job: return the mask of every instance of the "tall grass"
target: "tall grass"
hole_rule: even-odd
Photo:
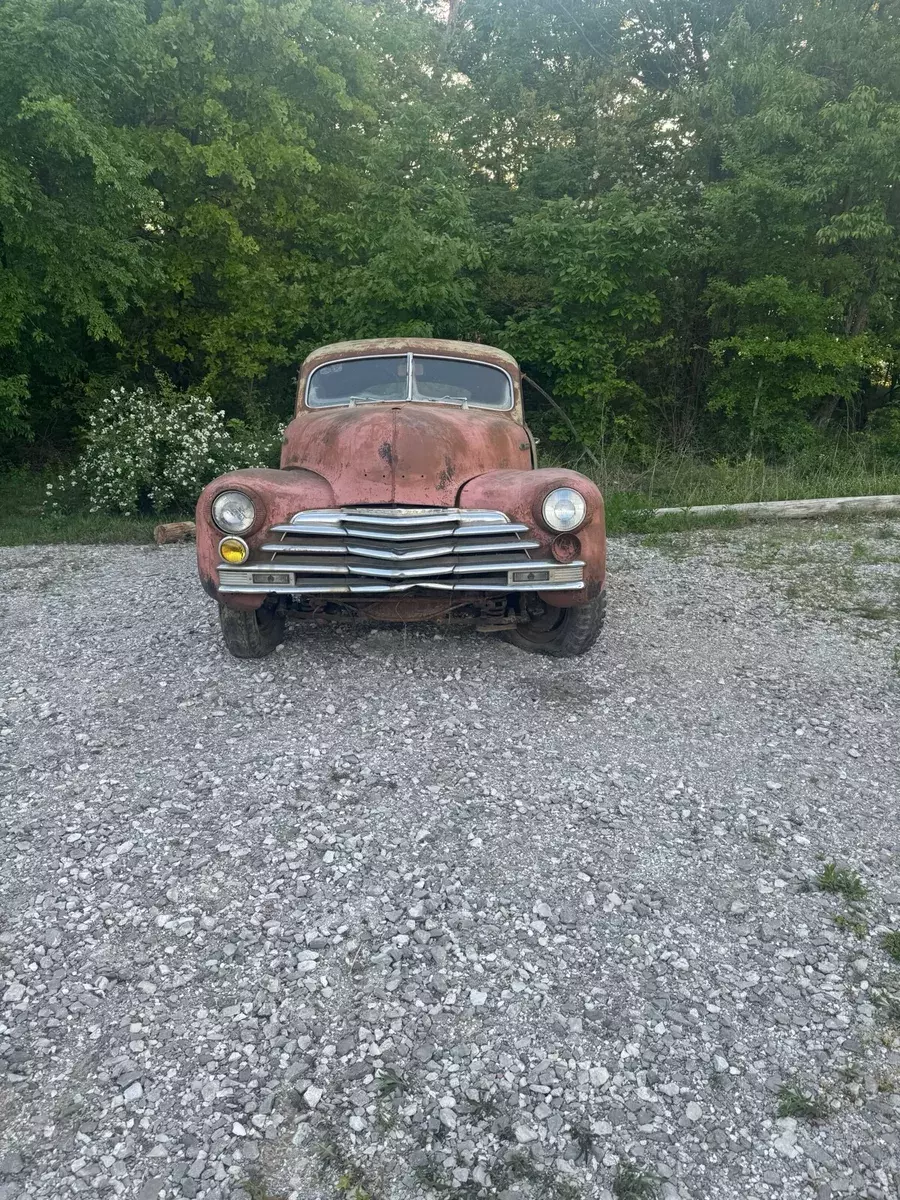
[[[610,533],[646,528],[651,509],[784,500],[871,495],[900,494],[900,458],[874,454],[870,448],[837,443],[826,451],[773,462],[751,457],[732,461],[721,459],[710,461],[686,453],[676,454],[661,449],[640,466],[612,454],[599,454],[599,467],[584,456],[568,463],[595,480],[604,492]],[[669,528],[678,522],[667,521]]]
[[[43,511],[47,483],[59,472],[40,472],[23,469],[16,469],[0,475],[0,545],[13,546],[31,544],[63,543],[86,544],[123,543],[150,543],[153,539],[153,530],[161,517],[132,517],[80,512],[44,516]],[[171,520],[190,518],[193,514],[173,514]]]

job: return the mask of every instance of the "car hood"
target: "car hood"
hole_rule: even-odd
[[[303,467],[322,475],[331,484],[337,505],[384,503],[453,506],[460,488],[471,479],[494,469],[529,469],[532,465],[530,440],[525,429],[509,414],[423,403],[378,404],[302,411],[287,428],[281,461],[282,468]]]

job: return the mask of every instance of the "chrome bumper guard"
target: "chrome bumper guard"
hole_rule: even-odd
[[[521,536],[530,532],[527,526],[511,522],[506,514],[492,510],[384,508],[318,510],[296,513],[290,523],[271,527],[268,534],[277,536],[260,547],[269,560],[237,566],[219,564],[219,591],[226,594],[342,595],[377,595],[421,589],[430,591],[488,593],[576,590],[583,588],[583,562],[560,563],[530,558],[530,551],[539,548],[539,543]]]

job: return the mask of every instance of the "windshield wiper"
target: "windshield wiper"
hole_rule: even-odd
[[[380,401],[393,403],[405,401],[406,397],[375,396],[367,395],[355,395],[346,398],[347,402],[351,403],[366,402],[378,402]]]

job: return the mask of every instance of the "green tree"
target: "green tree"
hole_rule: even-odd
[[[371,63],[359,47],[372,40],[367,11],[324,0],[162,0],[149,26],[158,60],[146,92],[142,150],[151,168],[150,178],[164,200],[164,217],[154,232],[164,271],[144,313],[132,328],[134,360],[161,366],[185,385],[195,382],[234,408],[254,414],[286,383],[306,327],[315,320],[335,257],[327,221],[354,188],[365,143],[378,115],[369,103]]]
[[[140,304],[143,287],[156,268],[144,230],[159,214],[159,198],[147,184],[136,127],[142,115],[140,93],[151,59],[142,10],[130,0],[19,0],[0,5],[0,410],[0,434],[24,436],[71,420],[71,407],[82,393],[88,372],[124,344],[123,321]]]
[[[785,38],[784,30],[755,32],[742,17],[732,21],[706,89],[721,147],[723,174],[707,191],[704,202],[714,273],[706,293],[714,326],[711,347],[719,365],[711,389],[711,404],[726,411],[749,436],[782,447],[806,440],[813,429],[837,418],[852,429],[859,425],[871,387],[897,369],[897,289],[900,276],[900,40],[889,18],[876,10],[826,2],[805,13],[802,37]]]
[[[327,283],[320,321],[315,327],[319,338],[390,336],[395,335],[469,337],[478,322],[475,273],[481,264],[479,232],[470,208],[467,187],[459,159],[441,143],[427,109],[418,109],[414,119],[399,119],[375,141],[366,160],[366,169],[353,198],[333,219],[332,230],[343,251],[342,260]]]
[[[624,190],[618,189],[592,201],[545,201],[533,212],[516,217],[509,232],[506,280],[516,271],[515,289],[519,301],[505,321],[500,339],[535,375],[551,380],[560,398],[570,402],[572,419],[587,440],[604,439],[617,432],[621,438],[647,438],[648,398],[635,377],[634,362],[659,350],[663,334],[660,303],[654,288],[666,271],[666,231],[662,213],[637,207]]]
[[[448,9],[426,0],[20,0],[0,5],[0,431],[15,454],[29,435],[61,444],[110,386],[148,382],[160,370],[180,388],[208,391],[233,415],[255,422],[288,410],[296,361],[323,340],[407,332],[502,342],[557,394],[586,440],[616,439],[637,455],[654,442],[726,453],[781,452],[872,423],[883,447],[896,445],[900,262],[900,29],[894,0],[455,0]]]

